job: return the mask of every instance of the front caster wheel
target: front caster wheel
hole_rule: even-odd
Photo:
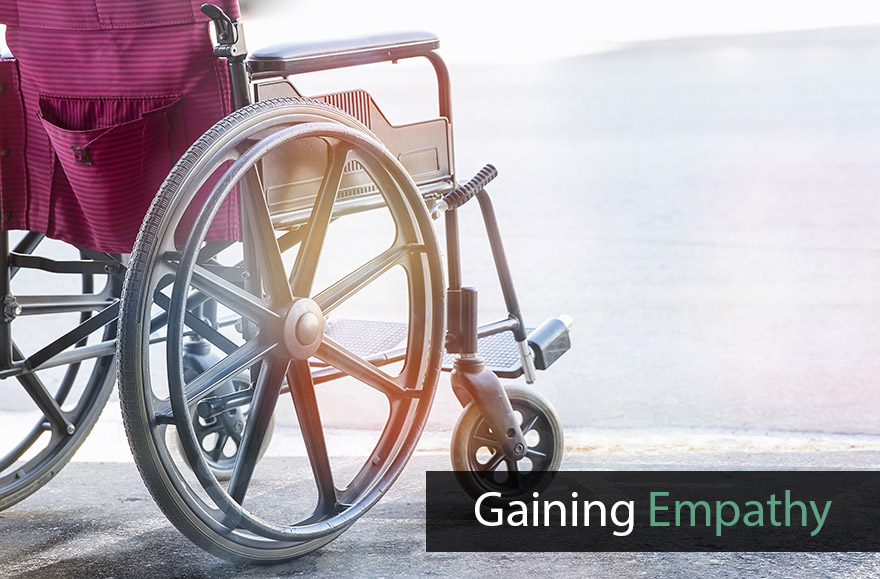
[[[557,413],[549,402],[535,391],[517,386],[507,386],[505,390],[515,414],[519,420],[527,446],[526,456],[516,462],[505,457],[479,407],[472,402],[463,411],[454,429],[451,445],[452,466],[459,484],[469,495],[476,498],[488,492],[498,492],[504,500],[526,496],[531,497],[530,493],[546,488],[561,463],[564,445],[563,433]]]

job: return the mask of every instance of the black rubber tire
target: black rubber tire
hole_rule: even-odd
[[[97,421],[112,391],[114,383],[114,355],[110,354],[84,363],[74,363],[44,371],[28,372],[18,380],[39,380],[50,394],[62,407],[64,417],[75,429],[71,435],[35,407],[41,418],[36,419],[33,427],[13,431],[8,424],[3,436],[8,440],[13,436],[20,441],[0,458],[0,510],[6,509],[29,496],[51,480],[70,460],[85,440]],[[70,330],[61,331],[66,320],[54,321],[58,314],[48,313],[41,315],[27,316],[12,322],[13,340],[16,335],[32,333],[27,331],[28,324],[41,323],[39,339],[50,342]],[[97,329],[74,347],[78,347],[113,340],[116,334],[115,316],[106,326]],[[121,289],[121,280],[108,276],[99,276],[107,280],[102,290],[97,292],[107,300],[103,307],[110,306],[118,299]],[[19,252],[46,257],[40,249],[47,244],[42,236],[27,234],[35,240]],[[91,274],[80,274],[82,295],[93,294],[95,276]],[[17,283],[14,276],[12,283],[12,295],[32,294],[35,288]],[[53,320],[49,339],[43,333],[49,320]],[[83,312],[78,320],[83,323],[95,312]],[[8,378],[5,386],[9,388],[16,378]],[[25,351],[23,355],[31,355],[34,351]],[[56,257],[55,248],[50,255]]]
[[[533,492],[540,492],[552,481],[554,474],[560,467],[564,450],[564,437],[560,421],[554,408],[546,398],[533,390],[518,386],[506,386],[505,391],[513,408],[522,418],[521,425],[527,446],[526,458],[514,463],[500,456],[500,448],[494,440],[489,427],[475,403],[469,403],[460,416],[454,429],[450,448],[452,467],[462,489],[475,499],[488,492],[498,492],[503,500],[531,498]],[[516,477],[509,476],[511,470],[525,475]]]
[[[427,209],[414,184],[398,162],[361,124],[338,109],[303,99],[287,98],[260,102],[244,108],[220,121],[194,144],[173,169],[153,203],[140,232],[124,284],[118,359],[118,371],[123,417],[134,458],[148,489],[169,520],[191,540],[211,553],[232,561],[255,563],[274,563],[304,555],[331,541],[368,510],[394,482],[413,451],[427,418],[439,376],[445,315],[442,262]],[[319,504],[314,515],[296,523],[267,523],[243,508],[214,478],[201,456],[191,455],[196,481],[172,460],[162,426],[156,419],[156,401],[149,375],[150,314],[166,247],[178,247],[173,240],[176,221],[202,184],[189,182],[206,167],[219,167],[233,146],[255,151],[261,142],[289,127],[310,137],[348,143],[362,155],[360,162],[370,164],[386,188],[382,193],[397,226],[420,243],[416,258],[406,258],[411,292],[422,309],[411,314],[423,326],[409,331],[425,343],[421,346],[407,346],[407,356],[418,352],[419,359],[406,357],[403,370],[417,379],[405,389],[415,392],[400,400],[392,400],[389,419],[377,444],[347,488],[333,490],[341,496],[332,508]],[[193,428],[188,412],[174,412],[175,403],[186,407],[185,393],[171,385],[169,391],[172,420],[187,451]],[[185,297],[193,266],[186,262],[187,248],[179,259],[172,289]],[[169,335],[176,340],[175,315],[185,320],[184,300],[175,301],[173,292],[169,308]],[[277,362],[262,358],[260,376],[271,376]],[[284,362],[285,366],[302,368],[303,360]],[[197,222],[190,239],[205,232]],[[251,406],[250,417],[265,415]],[[173,352],[176,344],[169,338],[168,350]]]

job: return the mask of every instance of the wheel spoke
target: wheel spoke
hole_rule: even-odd
[[[413,397],[417,395],[417,391],[404,389],[399,385],[387,374],[368,362],[359,357],[325,335],[315,357],[331,366],[381,392],[390,399],[395,399],[405,397]]]
[[[223,449],[225,445],[229,438],[228,435],[218,435],[217,439],[214,444],[212,449],[205,451],[208,456],[215,462],[222,458],[223,454]],[[202,442],[200,439],[200,445]]]
[[[340,142],[331,147],[330,158],[319,193],[312,209],[307,236],[300,249],[290,275],[289,282],[293,295],[300,297],[308,297],[311,292],[317,265],[332,215],[348,154],[350,147]]]
[[[248,223],[250,231],[246,233],[257,242],[253,252],[248,252],[246,263],[253,259],[258,263],[262,274],[266,281],[266,290],[274,303],[285,303],[291,300],[291,291],[283,276],[284,268],[278,243],[274,232],[264,191],[255,169],[251,169],[245,176],[244,183],[246,190],[241,193],[245,195],[248,209]]]
[[[335,509],[337,497],[319,410],[308,362],[303,360],[291,362],[288,372],[288,381],[297,416],[318,491],[318,503],[315,510],[315,515],[329,513]]]
[[[253,474],[254,469],[259,457],[259,450],[262,445],[277,402],[282,383],[288,364],[280,359],[268,359],[260,369],[254,395],[241,443],[236,454],[236,460],[230,480],[227,493],[238,503],[242,504]]]
[[[482,470],[488,471],[492,471],[496,470],[501,463],[505,461],[505,458],[503,453],[500,449],[496,449],[494,454],[489,462],[485,466]]]
[[[62,430],[68,434],[74,434],[70,429],[73,426],[64,415],[58,403],[45,387],[41,380],[37,377],[35,373],[31,372],[17,376],[18,380],[22,386],[48,420],[52,422]]]
[[[411,244],[400,247],[390,248],[316,295],[314,299],[325,315],[394,266],[401,263],[412,253],[425,250],[423,245]]]
[[[524,435],[532,430],[540,417],[536,413],[528,422],[528,424],[523,423],[521,430]]]
[[[199,438],[204,439],[206,435],[214,433],[219,433],[224,431],[223,423],[219,420],[215,420],[209,424],[203,425],[198,425],[198,430]],[[194,425],[196,420],[194,419]]]
[[[204,264],[235,243],[231,241],[213,241],[211,242],[206,242],[198,254],[196,261],[199,264]]]
[[[225,353],[230,354],[236,350],[239,346],[224,335],[202,320],[191,311],[187,310],[184,315],[184,325],[188,327],[198,336],[205,339],[213,345],[220,349]],[[168,312],[171,305],[171,299],[160,292],[155,292],[153,298],[156,305]],[[158,328],[168,323],[168,317],[160,315],[151,319],[151,334],[154,330],[154,326]]]
[[[473,439],[480,442],[484,444],[482,445],[489,446],[494,448],[498,447],[498,442],[494,438],[490,438],[478,435],[474,435]]]
[[[231,379],[269,354],[278,345],[273,343],[266,345],[255,340],[246,343],[186,384],[187,405],[191,407],[212,392],[214,388]],[[173,412],[170,405],[156,414],[157,420],[170,419]]]
[[[528,456],[536,456],[544,458],[547,458],[548,456],[546,453],[529,448],[526,452],[527,457]]]
[[[167,325],[168,321],[168,315],[167,308],[171,299],[157,291],[157,299],[155,300],[157,305],[162,304],[165,310],[151,317],[150,326],[150,335],[154,334]],[[192,319],[197,319],[193,315],[194,310],[199,306],[212,299],[210,296],[200,291],[197,291],[190,294],[187,298],[187,303],[186,308],[189,316],[193,316]],[[189,333],[185,332],[183,337],[200,336],[191,329]],[[151,343],[156,343],[162,341],[166,341],[164,337],[155,339],[151,337]],[[210,337],[202,335],[200,337],[208,338]],[[235,316],[236,319],[240,319],[240,316]],[[219,327],[223,327],[222,323]]]
[[[305,228],[301,228],[295,230],[289,231],[280,236],[277,241],[281,253],[284,253],[302,241],[305,235]]]
[[[195,266],[193,270],[192,285],[220,303],[239,314],[257,323],[278,319],[279,315],[270,309],[263,300],[201,266]]]

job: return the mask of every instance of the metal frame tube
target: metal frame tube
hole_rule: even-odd
[[[448,290],[454,290],[461,289],[461,264],[460,249],[459,230],[457,210],[453,209],[445,212],[446,245],[447,247],[447,260]]]
[[[3,230],[0,234],[0,271],[0,306],[4,310],[10,296],[10,281],[9,238],[8,231]],[[12,320],[5,313],[5,311],[0,311],[0,369],[7,369],[11,367],[13,363],[12,339],[11,326]]]
[[[448,68],[438,53],[434,52],[430,52],[425,56],[431,63],[435,71],[438,83],[438,92],[439,112],[440,116],[448,119],[451,128],[452,120],[452,114],[451,83]],[[452,141],[450,134],[450,144]]]
[[[524,323],[504,250],[499,228],[491,199],[487,191],[483,189],[476,196],[479,202],[498,276],[506,306],[511,317],[518,321],[518,327],[513,330],[516,341],[521,342],[527,339]]]

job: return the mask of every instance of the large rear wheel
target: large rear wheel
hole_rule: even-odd
[[[0,441],[0,510],[19,502],[51,480],[73,456],[94,426],[113,388],[116,321],[121,280],[115,276],[122,269],[118,257],[78,249],[35,233],[25,233],[17,240],[10,255],[10,301],[6,302],[0,314],[13,318],[1,340],[11,343],[13,365],[3,373],[2,437]]]
[[[440,253],[424,203],[412,181],[395,158],[360,123],[333,107],[299,99],[279,99],[248,106],[225,118],[195,143],[174,169],[154,202],[137,242],[125,284],[119,346],[121,399],[129,440],[143,478],[166,516],[189,538],[212,553],[234,561],[273,562],[306,554],[333,539],[376,503],[396,479],[415,448],[432,403],[440,368],[445,311]],[[221,484],[205,457],[193,415],[207,419],[243,405],[250,405],[229,481]],[[279,427],[301,435],[302,457],[257,458],[278,403]],[[218,361],[194,377],[183,378],[183,360],[188,342],[205,341],[219,354]],[[217,324],[206,323],[197,312],[209,301],[217,304]],[[223,385],[245,374],[248,387],[225,392]],[[354,326],[382,330],[374,340],[365,332],[333,332]],[[241,227],[230,230],[235,208],[241,206]],[[356,444],[345,440],[357,428]],[[390,315],[395,323],[375,322]]]

